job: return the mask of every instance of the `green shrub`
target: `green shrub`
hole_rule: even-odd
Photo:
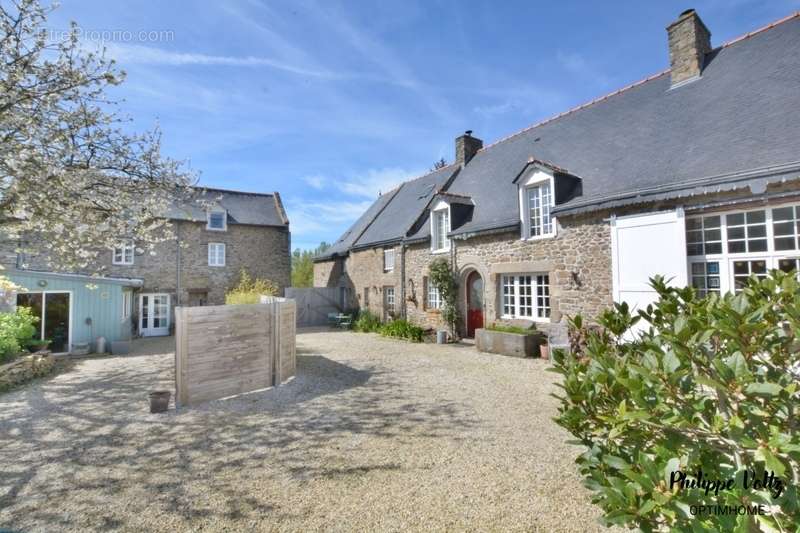
[[[24,307],[20,307],[14,312],[0,313],[0,363],[9,362],[27,347],[36,334],[37,330],[35,325],[40,319],[33,316],[28,308]]]
[[[409,340],[413,342],[423,342],[424,330],[420,327],[416,326],[403,319],[397,319],[382,325],[379,330],[380,334],[385,336],[401,338]]]
[[[225,303],[229,305],[242,304],[256,304],[260,303],[260,296],[264,295],[269,296],[275,296],[278,292],[277,287],[274,283],[268,280],[256,278],[252,278],[244,268],[240,272],[240,278],[238,284],[227,292],[225,298]]]
[[[377,332],[380,328],[382,324],[379,317],[365,310],[359,312],[358,316],[353,324],[353,330],[366,333],[371,332]]]
[[[752,280],[740,294],[698,298],[693,288],[669,288],[660,277],[650,280],[660,299],[634,317],[623,303],[599,316],[600,329],[587,330],[584,353],[568,354],[558,350],[554,355],[555,371],[563,375],[561,403],[556,421],[571,432],[587,449],[577,461],[596,502],[604,509],[606,524],[623,524],[646,531],[795,531],[800,521],[798,486],[800,482],[800,375],[800,285],[794,276],[774,271],[766,280]],[[698,471],[711,480],[733,480],[732,487],[718,492],[672,486],[674,472],[683,472],[689,480],[698,478]],[[763,504],[770,514],[758,516],[736,512],[728,514],[691,514],[700,505],[738,506]],[[782,483],[782,490],[757,490],[752,486],[753,472],[758,480],[772,472]],[[650,323],[649,329],[625,341],[622,334],[640,319]],[[572,327],[585,330],[581,317],[574,317]],[[751,484],[745,489],[745,471]]]
[[[521,334],[526,335],[539,333],[536,329],[527,328],[523,328],[518,326],[512,326],[493,323],[486,327],[487,330],[501,332],[506,333]]]

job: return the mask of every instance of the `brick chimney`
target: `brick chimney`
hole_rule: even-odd
[[[688,9],[681,14],[678,19],[667,27],[669,47],[672,86],[700,76],[704,65],[705,56],[711,51],[710,32],[697,14],[694,9]]]
[[[483,146],[483,142],[482,140],[472,136],[472,130],[467,130],[464,134],[456,138],[455,145],[455,163],[462,167],[468,163]]]

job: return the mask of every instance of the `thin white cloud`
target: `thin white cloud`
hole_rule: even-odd
[[[341,230],[334,231],[337,235],[368,209],[372,202],[368,200],[362,201],[336,201],[316,202],[303,199],[297,199],[287,203],[287,212],[291,225],[292,236],[298,236],[307,241],[313,241],[330,240],[331,228],[341,228]]]
[[[320,175],[314,175],[303,178],[303,181],[313,188],[319,190],[325,188],[328,180],[324,176]]]
[[[266,67],[304,76],[331,79],[341,79],[340,74],[325,70],[311,69],[279,61],[271,58],[254,56],[232,56],[168,51],[158,48],[139,45],[112,43],[106,43],[107,54],[123,65],[132,64],[178,66],[190,66],[194,65],[207,66],[256,67]]]
[[[424,172],[419,170],[415,171],[399,168],[383,168],[379,169],[371,169],[355,177],[342,181],[340,187],[342,191],[348,195],[371,198],[376,198],[380,193],[384,193],[394,188],[403,182],[423,174]]]
[[[561,67],[567,72],[585,79],[590,79],[603,86],[610,85],[611,79],[599,69],[594,66],[582,55],[578,53],[559,50],[556,54],[556,60]]]

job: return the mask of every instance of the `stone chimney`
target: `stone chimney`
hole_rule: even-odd
[[[704,65],[705,56],[711,51],[710,32],[697,14],[694,9],[688,9],[681,14],[678,19],[667,27],[669,47],[672,86],[700,76]]]
[[[472,130],[467,130],[464,135],[457,137],[455,143],[455,163],[462,167],[468,163],[483,146],[483,140],[473,137],[472,136]]]

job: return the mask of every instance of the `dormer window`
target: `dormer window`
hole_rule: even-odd
[[[431,230],[432,252],[444,252],[450,250],[450,239],[446,236],[450,231],[450,208],[448,204],[444,202],[440,202],[432,211],[431,216]]]
[[[553,192],[553,174],[538,170],[520,185],[520,202],[523,239],[537,239],[555,236],[555,222],[550,211],[555,204],[555,198]]]
[[[207,220],[207,229],[215,231],[226,231],[227,227],[227,212],[223,209],[213,209],[208,211]]]

